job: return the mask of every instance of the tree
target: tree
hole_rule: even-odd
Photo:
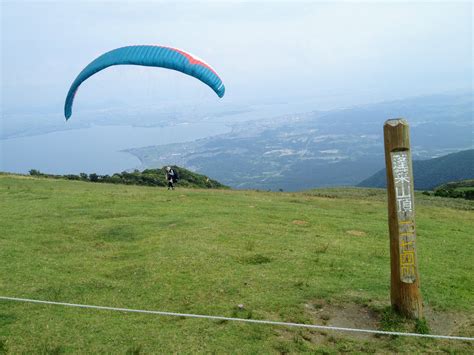
[[[35,169],[31,169],[30,171],[29,169],[29,174],[32,176],[39,176],[43,175],[40,171]]]

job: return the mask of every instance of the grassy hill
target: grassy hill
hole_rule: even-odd
[[[99,175],[94,173],[88,174],[82,173],[78,175],[73,174],[63,175],[44,174],[37,170],[30,170],[30,176],[47,178],[71,180],[98,183],[106,183],[132,185],[147,186],[167,186],[167,182],[165,178],[166,174],[166,166],[158,169],[146,169],[142,171],[136,170],[129,172],[125,171],[121,173],[116,173],[112,175]],[[173,170],[178,173],[179,180],[177,184],[182,187],[193,188],[202,188],[227,189],[228,187],[213,179],[201,174],[196,173],[184,168],[172,165]]]
[[[317,190],[300,193],[274,193],[251,191],[180,189],[174,191],[158,188],[2,175],[0,179],[0,295],[77,303],[133,308],[377,329],[416,331],[419,324],[395,316],[389,309],[389,259],[385,191],[374,189],[339,189]],[[81,309],[0,301],[0,352],[60,353],[64,352],[89,353],[213,352],[272,353],[301,352],[419,352],[442,351],[470,353],[473,343],[305,330],[289,328]],[[428,324],[433,334],[474,335],[472,240],[474,202],[417,194],[417,220],[421,282]]]
[[[450,154],[437,158],[425,160],[413,160],[413,166],[415,189],[420,190],[431,190],[438,186],[449,182],[474,178],[474,149]],[[386,173],[384,168],[372,176],[364,180],[357,185],[360,187],[371,187],[386,188]]]
[[[454,182],[450,182],[442,185],[435,188],[434,193],[435,196],[447,197],[456,198],[464,198],[470,200],[474,200],[474,178],[469,180],[465,180]]]

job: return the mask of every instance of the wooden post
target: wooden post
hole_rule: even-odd
[[[388,202],[388,215],[390,239],[391,279],[391,303],[393,308],[400,313],[411,318],[422,318],[422,300],[420,292],[420,282],[417,263],[414,194],[413,173],[409,137],[409,124],[403,119],[390,119],[385,122],[384,129],[385,156],[386,164]]]

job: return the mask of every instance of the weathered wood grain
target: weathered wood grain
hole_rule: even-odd
[[[422,300],[420,290],[420,280],[418,270],[416,251],[416,235],[413,175],[408,123],[403,119],[392,119],[386,121],[384,127],[385,158],[386,162],[388,205],[388,215],[390,239],[391,274],[391,305],[399,312],[410,318],[423,318]]]

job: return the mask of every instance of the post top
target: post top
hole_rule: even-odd
[[[393,119],[390,119],[385,122],[385,125],[396,126],[400,124],[404,125],[408,125],[408,122],[403,118],[397,118]]]

